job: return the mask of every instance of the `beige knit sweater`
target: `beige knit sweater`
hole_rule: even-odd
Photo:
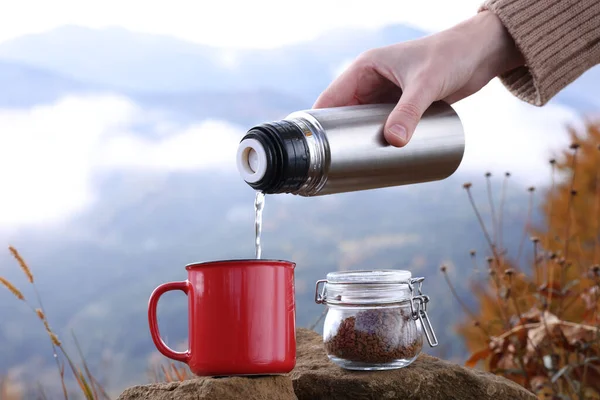
[[[600,0],[486,0],[479,11],[488,10],[497,15],[515,41],[525,60],[525,66],[512,70],[500,77],[501,81],[514,95],[525,101],[538,106],[544,105],[557,93],[592,67],[600,63]]]

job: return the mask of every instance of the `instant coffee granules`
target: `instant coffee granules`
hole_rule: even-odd
[[[342,319],[336,332],[325,340],[325,347],[328,354],[344,360],[377,364],[383,364],[402,359],[409,360],[416,356],[422,348],[422,336],[415,323],[410,316],[410,311],[398,306],[393,308],[381,308],[367,309]]]

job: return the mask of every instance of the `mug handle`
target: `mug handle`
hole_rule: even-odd
[[[187,296],[189,289],[189,281],[181,281],[179,282],[170,282],[159,285],[152,293],[149,300],[148,309],[148,316],[150,332],[154,343],[159,352],[165,356],[174,360],[182,362],[187,364],[191,357],[190,351],[180,352],[175,351],[168,347],[162,339],[160,335],[157,318],[157,308],[158,302],[161,296],[168,291],[179,290],[183,291]]]

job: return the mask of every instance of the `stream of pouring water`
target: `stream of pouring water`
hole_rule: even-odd
[[[265,199],[264,193],[257,191],[254,204],[255,212],[255,241],[256,259],[260,259],[262,251],[261,248],[262,218]]]

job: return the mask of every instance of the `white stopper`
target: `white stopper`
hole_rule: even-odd
[[[262,144],[255,139],[249,138],[251,139],[244,139],[239,145],[237,153],[237,165],[238,171],[244,180],[249,183],[256,183],[264,177],[267,169],[267,159],[266,152]]]

